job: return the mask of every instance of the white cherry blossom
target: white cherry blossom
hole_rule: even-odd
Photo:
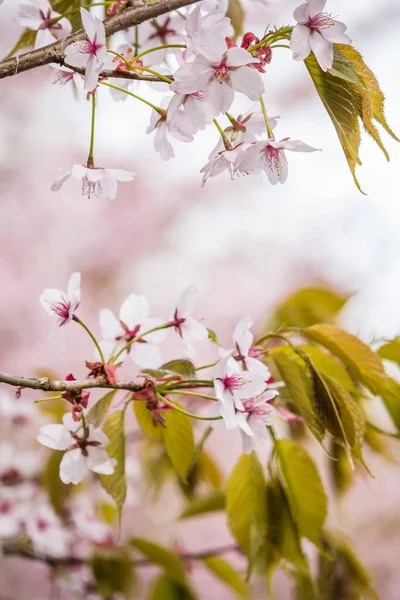
[[[204,340],[208,339],[208,331],[205,326],[191,316],[195,309],[199,292],[195,285],[191,285],[184,290],[179,299],[171,321],[176,331],[182,339],[185,353],[192,359],[197,355],[194,347],[191,342],[195,340]]]
[[[44,290],[40,297],[40,303],[47,312],[54,317],[54,321],[55,325],[61,327],[66,325],[72,320],[74,312],[78,307],[81,299],[81,291],[80,287],[81,281],[81,276],[79,272],[75,272],[70,276],[68,284],[68,290],[66,294],[60,290],[48,288]]]
[[[204,187],[207,181],[210,177],[214,177],[227,170],[232,178],[232,180],[236,171],[235,162],[239,154],[244,149],[240,147],[236,150],[224,150],[214,154],[200,171],[203,175],[201,187]]]
[[[136,174],[129,171],[118,169],[108,169],[97,167],[86,167],[80,164],[75,164],[70,171],[58,178],[51,186],[51,191],[59,191],[63,184],[72,177],[73,179],[81,182],[82,186],[82,194],[89,198],[93,195],[100,196],[111,199],[115,199],[117,194],[118,182],[131,182],[134,178]]]
[[[47,0],[32,0],[30,1],[20,2],[15,20],[22,27],[37,31],[35,43],[35,49],[37,49],[51,44],[58,40],[64,39],[71,33],[72,29],[71,23],[65,18],[58,19],[55,23],[54,20],[61,15],[52,9],[50,2]]]
[[[62,557],[68,555],[71,537],[67,529],[63,527],[59,518],[51,507],[45,503],[43,498],[32,504],[24,519],[24,524],[27,536],[29,537],[34,548],[38,553],[56,557]]]
[[[70,483],[77,484],[82,480],[87,469],[100,474],[109,475],[113,473],[116,463],[116,459],[110,459],[105,448],[109,442],[107,437],[100,429],[87,426],[86,436],[82,423],[74,422],[71,413],[66,413],[63,417],[63,424],[49,424],[40,428],[37,440],[43,445],[55,450],[66,451],[60,463],[60,479],[66,484]]]
[[[147,331],[160,326],[164,323],[160,318],[149,318],[149,305],[146,298],[132,293],[124,302],[121,307],[118,320],[110,309],[102,309],[100,312],[100,325],[102,336],[112,347],[119,343],[123,345],[140,336]],[[161,352],[157,344],[161,343],[165,338],[167,334],[166,330],[158,330],[143,336],[140,341],[132,343],[129,349],[129,353],[133,361],[142,368],[158,368],[163,362]]]
[[[104,25],[100,19],[85,9],[81,7],[80,12],[82,20],[88,39],[76,42],[68,46],[65,51],[65,62],[73,66],[86,68],[85,75],[85,89],[89,92],[93,92],[97,86],[100,73],[103,69],[107,54]]]
[[[228,49],[224,38],[212,35],[211,43],[202,49],[192,62],[187,62],[176,70],[171,89],[180,94],[191,94],[200,90],[204,90],[207,100],[211,104],[214,116],[228,111],[233,101],[235,91],[241,92],[256,101],[264,90],[264,85],[258,71],[248,66],[259,61],[242,48],[234,47]]]
[[[169,106],[170,98],[164,98],[161,103],[161,113],[155,110],[152,110],[150,123],[146,131],[147,134],[155,132],[153,143],[154,149],[159,153],[161,158],[167,161],[175,156],[173,148],[168,138],[169,135],[183,142],[191,142],[195,131],[194,127],[189,121],[185,113],[173,104],[173,118],[169,118],[166,107]]]
[[[332,67],[334,57],[333,46],[334,43],[348,44],[352,42],[345,32],[347,28],[345,24],[334,19],[330,14],[323,12],[326,4],[326,0],[308,0],[294,10],[294,17],[298,23],[294,28],[292,32],[290,46],[293,53],[293,58],[298,61],[302,61],[306,59],[311,52],[313,52],[322,70],[326,71]]]
[[[265,365],[255,357],[259,355],[257,349],[252,346],[254,337],[250,330],[253,323],[251,317],[246,317],[239,322],[236,326],[233,335],[234,349],[233,357],[237,360],[244,370],[260,373],[266,382],[271,376],[271,374],[266,365]]]
[[[285,150],[296,152],[313,152],[318,150],[298,140],[291,140],[287,138],[280,141],[270,140],[259,141],[251,144],[243,152],[239,154],[236,160],[235,167],[239,172],[253,172],[258,173],[263,169],[271,184],[285,183],[288,175],[288,165]]]
[[[182,56],[187,60],[212,43],[215,36],[222,38],[230,37],[232,33],[232,27],[230,19],[226,17],[226,11],[220,10],[214,10],[206,14],[201,12],[204,7],[203,3],[199,3],[188,15],[185,22],[185,29],[186,35],[184,39],[187,48],[182,52]]]
[[[259,395],[264,391],[266,386],[264,376],[259,373],[248,371],[242,371],[240,364],[232,357],[232,351],[227,351],[221,350],[220,352],[222,357],[214,368],[213,374],[214,388],[215,394],[220,403],[219,409],[222,416],[228,429],[233,429],[237,426],[235,409],[240,410],[244,410],[243,400],[251,399]]]

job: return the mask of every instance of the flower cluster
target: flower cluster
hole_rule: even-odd
[[[67,179],[81,181],[83,194],[89,197],[101,195],[112,199],[116,197],[118,181],[128,182],[133,180],[135,174],[129,171],[103,168],[95,165],[93,153],[95,106],[100,87],[107,86],[116,100],[131,96],[153,107],[147,133],[154,133],[153,147],[164,161],[174,157],[173,139],[188,143],[193,141],[197,133],[214,123],[219,133],[219,140],[202,170],[204,186],[208,179],[226,171],[232,176],[265,173],[272,184],[286,182],[288,170],[286,151],[313,152],[315,148],[287,137],[278,141],[274,136],[275,119],[268,117],[263,96],[265,85],[262,76],[267,70],[279,41],[289,40],[294,60],[303,61],[313,52],[323,72],[331,69],[334,58],[334,43],[349,44],[350,40],[345,32],[346,26],[324,11],[326,0],[307,0],[294,11],[295,26],[265,32],[260,36],[247,31],[239,42],[232,41],[232,25],[222,4],[203,0],[193,8],[184,8],[180,14],[169,14],[127,29],[118,39],[118,45],[114,47],[113,38],[107,47],[104,24],[97,16],[84,8],[79,9],[87,39],[71,43],[65,47],[64,65],[57,75],[57,83],[75,82],[76,76],[84,76],[84,88],[93,102],[92,134],[89,155],[86,164],[77,164],[53,183],[52,190],[57,192]],[[37,31],[36,48],[58,39],[63,39],[72,31],[68,19],[53,11],[48,0],[27,0],[19,4],[17,20],[20,25]],[[147,76],[169,92],[157,107],[140,94],[148,86]],[[235,118],[229,113],[238,93],[260,105]],[[121,0],[107,7],[107,19],[126,9],[127,3]],[[230,125],[224,128],[217,120],[222,117],[229,119]],[[120,77],[112,78],[113,70]],[[135,78],[141,79],[140,88]]]

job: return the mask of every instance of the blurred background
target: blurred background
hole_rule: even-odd
[[[319,100],[304,66],[293,61],[289,52],[278,48],[264,78],[269,115],[280,115],[277,131],[278,138],[292,136],[324,151],[310,155],[290,154],[288,183],[272,187],[263,175],[230,180],[227,174],[210,180],[202,190],[200,171],[218,138],[213,128],[199,134],[191,145],[173,141],[177,158],[164,163],[153,150],[152,136],[144,133],[150,119],[150,109],[131,98],[116,103],[105,89],[100,91],[95,152],[97,165],[132,170],[138,174],[133,184],[121,184],[116,201],[85,197],[66,184],[58,194],[49,189],[58,172],[86,159],[90,129],[90,104],[74,97],[72,90],[53,85],[55,71],[45,68],[0,81],[0,282],[0,370],[26,375],[50,371],[61,378],[71,371],[76,377],[84,375],[82,356],[91,359],[91,349],[84,335],[68,328],[55,348],[49,338],[49,323],[38,302],[39,294],[44,287],[64,288],[72,271],[82,272],[83,294],[80,316],[98,332],[97,312],[105,306],[116,310],[131,291],[147,296],[154,316],[167,317],[184,287],[194,282],[202,292],[198,312],[228,348],[235,323],[250,314],[260,331],[277,305],[289,294],[305,286],[322,285],[352,297],[340,315],[340,324],[369,342],[400,335],[400,203],[400,146],[383,134],[392,161],[388,164],[379,150],[365,135],[361,150],[362,168],[357,172],[366,197],[356,189],[332,125]],[[384,600],[397,600],[400,581],[396,555],[400,540],[400,489],[398,465],[372,456],[371,468],[376,479],[361,478],[343,501],[338,519],[372,572],[376,586]],[[400,82],[398,75],[400,6],[396,0],[330,0],[328,10],[348,25],[349,36],[377,77],[386,96],[386,116],[395,133],[400,134],[399,100]],[[168,526],[168,511],[155,517],[138,518],[137,512],[130,522],[136,536],[154,531],[163,541],[175,538],[192,550],[222,545],[229,539],[225,525],[218,516],[186,527]],[[248,1],[247,29],[261,35],[264,25],[290,23],[297,1]],[[21,31],[8,26],[16,1],[6,0],[0,11],[0,57],[9,53]],[[2,570],[1,600],[25,598],[19,568]],[[212,443],[221,468],[228,471],[239,455],[217,442]],[[230,593],[216,585],[209,590],[208,599],[229,599]],[[241,96],[231,113],[237,114],[250,108],[247,99]],[[163,95],[151,88],[142,93],[157,102]],[[202,572],[197,574],[200,586],[204,583]]]

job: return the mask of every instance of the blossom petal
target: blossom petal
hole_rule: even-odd
[[[66,452],[63,457],[60,464],[60,478],[63,483],[67,484],[71,483],[76,485],[82,481],[85,470],[85,459],[80,449],[78,448],[67,452]]]
[[[135,364],[136,364],[142,368],[146,368],[155,369],[159,368],[163,361],[162,355],[160,349],[155,345],[147,343],[148,344],[138,343],[132,345],[130,355]]]
[[[182,293],[178,301],[177,306],[177,310],[178,318],[184,318],[191,315],[194,311],[197,301],[199,295],[199,291],[196,286],[192,284],[185,289]]]
[[[123,336],[124,332],[122,327],[112,311],[113,310],[107,309],[101,309],[100,311],[99,318],[101,334],[104,339],[108,341],[115,341],[117,337]]]
[[[186,317],[184,322],[181,326],[182,333],[182,337],[189,340],[194,339],[204,340],[208,339],[208,331],[206,327],[196,320],[190,317]]]
[[[259,99],[260,94],[264,93],[264,84],[258,71],[249,67],[242,67],[231,72],[232,85],[235,90],[244,94],[252,100],[254,101]]]
[[[321,35],[327,40],[334,43],[350,44],[351,40],[345,32],[347,30],[347,26],[343,23],[339,21],[334,21],[334,23],[331,27],[325,28],[320,30]]]
[[[96,22],[97,18],[87,10],[81,7],[80,12],[83,26],[85,30],[90,41],[94,41],[97,31],[96,26]]]
[[[294,17],[297,22],[301,24],[304,24],[308,22],[310,18],[310,9],[309,4],[310,3],[306,2],[296,8],[293,14]]]
[[[238,346],[239,350],[242,355],[247,357],[253,340],[253,336],[250,330],[253,323],[251,317],[244,317],[236,326],[233,335],[233,339],[234,343]]]
[[[133,330],[135,326],[142,324],[147,318],[149,311],[149,305],[147,300],[144,296],[133,294],[131,294],[124,302],[121,307],[119,315],[122,322],[126,324],[129,329]]]
[[[68,288],[68,299],[71,305],[71,311],[75,310],[79,304],[81,297],[81,275],[79,272],[75,272],[69,277]]]
[[[133,180],[136,174],[129,171],[118,169],[106,169],[107,172],[114,178],[119,181],[125,182],[129,182]]]
[[[57,450],[65,450],[73,443],[73,439],[70,434],[68,430],[61,424],[49,424],[40,428],[39,432],[37,436],[37,441],[41,444],[52,449]]]
[[[226,64],[230,67],[239,67],[246,66],[252,63],[259,63],[259,59],[253,57],[248,51],[243,48],[237,47],[233,47],[227,50],[226,57]]]
[[[332,67],[334,55],[333,50],[333,44],[329,41],[324,38],[318,31],[314,31],[310,36],[310,46],[322,70],[325,72]]]
[[[50,189],[52,190],[50,191],[59,191],[59,190],[62,186],[71,176],[71,171],[70,171],[65,174],[54,181]]]
[[[293,30],[291,35],[290,48],[293,53],[293,59],[297,61],[302,61],[306,59],[309,55],[311,50],[310,42],[311,30],[307,27],[300,24],[295,26]]]
[[[327,0],[308,0],[309,4],[309,9],[310,17],[314,17],[316,15],[320,13],[324,10]]]
[[[288,141],[283,141],[282,143],[287,150],[295,152],[306,152],[306,153],[310,152],[319,151],[319,149],[313,147],[299,140],[286,140]]]
[[[117,463],[116,459],[110,459],[107,452],[104,448],[89,446],[87,449],[88,454],[87,459],[87,464],[88,468],[97,473],[101,474],[108,475],[112,474]]]

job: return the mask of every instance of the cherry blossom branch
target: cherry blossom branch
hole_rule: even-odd
[[[19,74],[19,73],[52,63],[63,64],[65,48],[72,43],[83,40],[87,38],[85,31],[82,29],[64,39],[55,43],[0,62],[0,79]],[[113,16],[104,22],[105,30],[107,36],[126,29],[180,8],[197,2],[199,0],[159,0],[156,2],[137,7],[129,8]]]
[[[151,82],[161,82],[160,78],[157,76],[135,73],[131,72],[108,69],[102,71],[99,76],[100,79],[104,78],[107,79],[111,78],[120,79],[135,80]],[[81,75],[85,75],[85,69],[68,64],[64,62],[64,66],[73,71]],[[173,80],[172,74],[168,74],[163,76]],[[1,62],[0,64],[0,72],[1,70]]]
[[[90,564],[90,560],[74,556],[58,558],[47,555],[36,554],[32,550],[28,549],[17,548],[10,544],[2,547],[2,554],[6,556],[15,557],[19,557],[44,563],[51,567],[69,567]],[[233,552],[241,552],[238,546],[234,544],[232,544],[193,553],[179,553],[181,559],[189,561],[194,560],[200,560]],[[136,567],[154,566],[155,563],[147,559],[133,559],[132,564]]]
[[[80,380],[74,380],[70,381],[62,380],[52,380],[46,377],[40,378],[33,378],[18,376],[0,372],[0,383],[4,383],[11,386],[30,389],[39,390],[46,392],[79,392],[84,389],[99,388],[118,389],[130,391],[139,391],[143,389],[143,385],[138,384],[131,381],[121,381],[111,384],[102,376]]]

